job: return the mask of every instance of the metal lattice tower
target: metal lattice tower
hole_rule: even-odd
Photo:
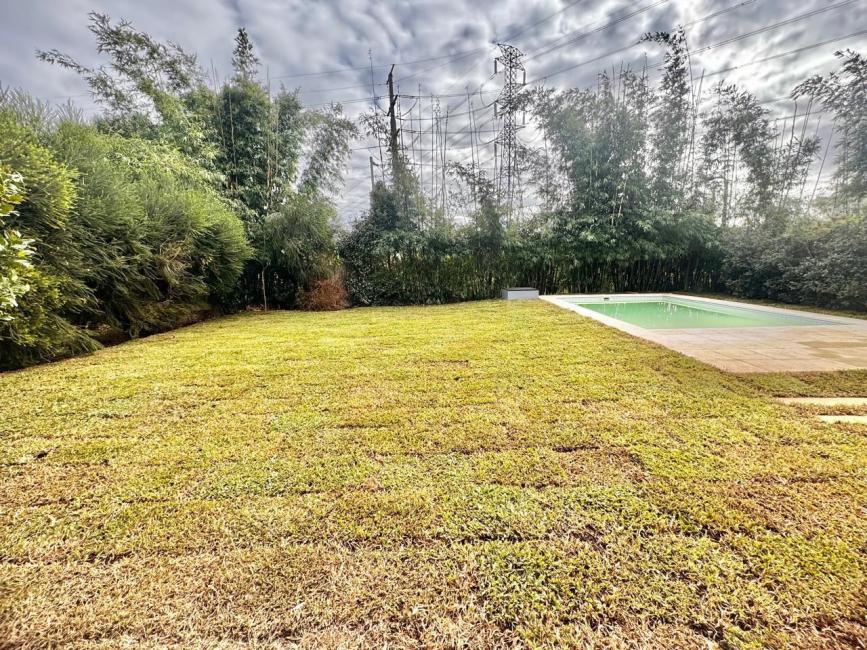
[[[499,114],[502,119],[502,126],[495,140],[495,156],[499,165],[497,191],[500,203],[506,207],[508,220],[511,221],[518,171],[518,157],[517,132],[522,126],[517,123],[516,115],[518,111],[517,100],[519,91],[526,84],[526,72],[522,62],[523,53],[513,46],[506,44],[498,44],[502,54],[495,58],[494,73],[498,72],[498,64],[503,70],[504,77],[502,90],[495,104],[495,115]],[[519,71],[521,75],[521,82],[517,81]]]

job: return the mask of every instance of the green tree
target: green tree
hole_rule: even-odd
[[[642,40],[658,43],[666,47],[663,76],[652,102],[651,117],[652,132],[650,145],[652,165],[652,178],[651,187],[653,205],[665,210],[674,210],[681,207],[690,194],[691,158],[694,133],[691,75],[686,36],[683,28],[679,27],[674,33],[660,32],[646,34]]]
[[[357,128],[353,122],[343,116],[342,107],[337,104],[321,110],[305,112],[303,119],[310,148],[310,153],[306,166],[301,172],[299,180],[299,191],[323,195],[328,195],[336,191],[342,182],[342,175],[350,149],[350,142],[357,134]]]
[[[788,213],[797,212],[800,206],[790,206],[787,199],[793,195],[792,190],[805,179],[807,170],[820,145],[816,137],[796,137],[793,127],[790,137],[780,147],[781,133],[770,119],[768,112],[752,93],[720,82],[714,90],[717,105],[704,121],[705,130],[702,139],[702,160],[699,176],[702,203],[705,209],[716,216],[722,225],[742,224],[750,226],[784,224]]]
[[[259,59],[255,56],[253,46],[245,28],[242,27],[238,29],[235,39],[235,44],[232,57],[232,64],[236,75],[236,79],[240,81],[254,81],[256,78]]]
[[[807,96],[821,103],[822,107],[833,112],[837,141],[836,182],[835,193],[839,198],[838,211],[853,210],[867,197],[867,90],[867,57],[851,50],[835,52],[842,63],[841,70],[832,72],[826,76],[816,75],[797,86],[791,95],[796,98]]]
[[[221,135],[216,163],[223,174],[226,194],[245,207],[244,217],[251,235],[264,217],[270,204],[270,187],[268,175],[269,161],[268,135],[271,129],[271,107],[267,94],[256,82],[240,79],[224,86],[219,95],[219,112],[217,118]]]
[[[27,291],[19,295],[11,315],[0,328],[3,367],[15,367],[97,347],[94,339],[108,326],[132,336],[163,330],[192,320],[200,313],[225,304],[250,253],[241,222],[210,182],[210,174],[169,144],[105,133],[96,128],[37,107],[18,96],[5,96],[0,105],[0,160],[19,172],[26,195],[8,219],[25,240],[32,240],[34,251],[27,256]]]
[[[38,51],[38,57],[42,60],[76,72],[87,82],[95,99],[106,108],[107,114],[100,119],[105,128],[122,133],[163,139],[209,167],[214,154],[210,139],[211,127],[185,105],[183,97],[204,89],[204,76],[194,55],[188,53],[175,43],[159,43],[147,34],[137,30],[127,21],[114,22],[106,15],[91,11],[89,28],[96,41],[98,52],[108,57],[109,63],[91,67],[83,65],[69,55],[56,50]]]
[[[141,138],[165,144],[194,160],[203,180],[223,193],[243,221],[247,238],[255,250],[230,301],[235,307],[261,300],[261,287],[273,283],[265,278],[264,260],[268,260],[269,273],[276,268],[269,252],[265,223],[271,215],[282,214],[285,204],[297,205],[296,191],[305,195],[316,206],[338,189],[349,150],[349,140],[357,133],[352,122],[343,117],[340,106],[305,113],[297,95],[282,89],[273,97],[257,76],[258,60],[246,30],[237,30],[233,51],[234,75],[217,90],[208,89],[195,57],[177,45],[159,43],[124,20],[115,24],[105,15],[93,13],[90,24],[99,52],[108,57],[107,63],[94,67],[85,66],[55,50],[40,53],[40,58],[75,71],[87,81],[98,100],[106,106],[107,114],[99,119],[99,129],[128,137]],[[280,306],[293,305],[273,298],[270,303]]]
[[[81,325],[106,324],[133,335],[158,331],[187,320],[189,310],[219,305],[232,287],[225,284],[237,280],[243,261],[249,254],[239,221],[206,182],[195,180],[195,166],[165,146],[103,133],[87,125],[61,121],[49,142],[59,159],[78,171],[78,196],[70,223],[81,258],[87,261],[83,280],[94,298],[76,321]],[[168,270],[180,267],[200,270],[175,278]],[[167,219],[177,219],[175,230],[167,232],[163,225]],[[173,163],[175,170],[187,168],[187,173],[167,173]],[[177,285],[186,285],[185,290],[196,287],[195,291],[178,292]],[[169,251],[184,255],[167,260]],[[178,242],[185,242],[189,248],[180,248]]]
[[[268,215],[263,225],[263,246],[260,254],[266,286],[263,290],[263,302],[270,296],[272,301],[282,305],[294,305],[299,291],[309,287],[313,281],[327,277],[333,273],[336,265],[336,250],[332,223],[336,218],[336,212],[332,204],[320,196],[301,192],[288,196],[277,211]]]

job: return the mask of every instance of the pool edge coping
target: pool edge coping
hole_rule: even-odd
[[[719,359],[705,349],[697,348],[677,338],[685,334],[694,335],[697,331],[711,337],[716,333],[721,336],[731,332],[750,332],[768,335],[775,331],[803,331],[830,330],[838,327],[844,331],[867,337],[867,321],[853,318],[815,314],[826,323],[817,322],[816,326],[785,326],[685,329],[648,329],[590,310],[568,301],[588,297],[607,297],[616,298],[641,296],[654,299],[679,297],[716,304],[744,306],[766,312],[791,314],[795,310],[695,296],[684,294],[656,293],[614,294],[569,294],[540,296],[542,300],[559,308],[568,310],[634,337],[663,347],[673,352],[690,358],[728,373],[741,374],[785,372],[801,372],[864,369],[867,365],[848,362],[833,362],[826,359],[820,362],[823,367],[815,367],[816,359],[791,360],[788,368],[772,368],[761,358],[757,364],[749,354],[752,344],[744,346],[745,355]],[[797,310],[798,314],[813,315],[813,312]]]
[[[676,299],[678,298],[744,309],[751,309],[789,316],[801,316],[818,320],[815,326],[820,327],[824,324],[820,321],[830,321],[836,323],[867,327],[867,320],[843,316],[819,313],[801,309],[792,309],[742,302],[734,300],[725,300],[682,293],[655,293],[605,293],[583,294],[547,294],[539,297],[547,302],[597,320],[626,331],[621,325],[625,325],[636,330],[650,333],[663,330],[654,330],[638,326],[618,320],[569,302],[570,299],[593,298],[634,298],[638,297]],[[788,325],[782,325],[778,327],[791,327]],[[729,328],[733,329],[748,329],[746,328]]]
[[[658,343],[653,336],[654,331],[587,309],[577,304],[570,302],[566,299],[593,296],[635,296],[640,295],[652,298],[663,297],[667,294],[567,294],[565,295],[542,295],[540,299],[559,307],[576,313],[637,337]]]

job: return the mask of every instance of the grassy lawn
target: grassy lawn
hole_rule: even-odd
[[[381,647],[630,646],[663,647],[860,647],[867,635],[867,444],[864,427],[823,425],[802,411],[774,403],[769,394],[867,390],[867,373],[851,373],[839,379],[768,377],[758,380],[730,375],[544,303],[487,302],[439,307],[352,310],[325,314],[282,312],[237,315],[104,350],[92,356],[1,375],[0,445],[0,646],[67,644],[83,647],[216,647]]]

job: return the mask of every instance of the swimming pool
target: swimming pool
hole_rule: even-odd
[[[595,294],[542,296],[541,300],[600,322],[629,334],[666,347],[726,371],[738,373],[835,371],[867,368],[867,320],[723,300],[679,294],[655,293],[651,294]]]
[[[565,302],[626,323],[650,330],[665,329],[690,329],[764,327],[818,326],[833,325],[835,321],[794,313],[784,313],[780,310],[771,310],[718,302],[667,296],[637,296],[583,297],[565,298]]]

